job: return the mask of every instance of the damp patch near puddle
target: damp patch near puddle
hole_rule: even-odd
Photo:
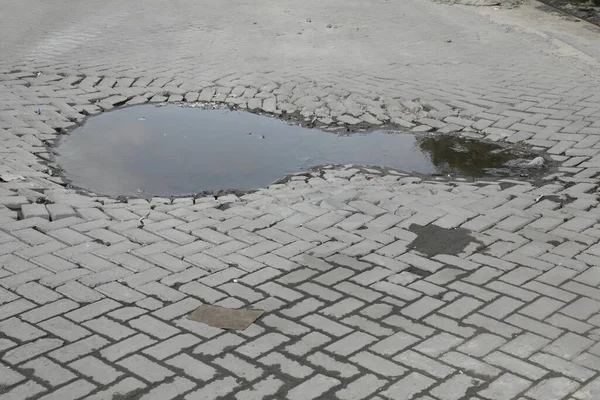
[[[312,167],[329,164],[353,164],[369,166],[383,166],[409,172],[479,177],[489,175],[517,175],[527,171],[539,170],[538,166],[529,164],[537,155],[492,144],[446,136],[421,136],[383,130],[365,133],[340,134],[291,125],[277,119],[245,112],[225,110],[207,110],[170,105],[161,107],[147,105],[121,109],[89,118],[85,123],[63,138],[55,150],[55,160],[72,185],[99,194],[113,196],[177,196],[224,190],[248,190],[264,187],[285,175],[308,170]]]
[[[436,225],[427,225],[423,226],[415,224],[410,224],[409,231],[418,235],[410,244],[407,248],[413,249],[429,257],[433,257],[440,254],[456,255],[460,253],[472,243],[479,243],[471,234],[470,231],[464,228],[443,228]]]

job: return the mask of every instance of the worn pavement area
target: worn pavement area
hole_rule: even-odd
[[[0,278],[0,399],[168,399],[512,400],[595,400],[600,398],[600,213],[598,193],[600,166],[600,29],[527,1],[517,7],[471,7],[424,0],[262,0],[157,0],[131,1],[103,0],[0,0],[0,177]],[[277,115],[286,114],[323,125],[366,126],[388,125],[421,132],[435,131],[529,145],[558,162],[557,169],[538,181],[516,180],[471,181],[452,177],[417,177],[401,172],[345,167],[326,168],[240,197],[120,200],[76,193],[57,173],[47,146],[86,117],[121,105],[168,102],[213,102]],[[264,317],[244,331],[225,331],[185,319],[186,315],[202,303],[267,310]]]

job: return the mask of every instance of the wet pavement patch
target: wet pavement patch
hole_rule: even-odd
[[[445,228],[435,225],[429,225],[423,226],[415,224],[411,224],[408,230],[418,235],[410,244],[407,248],[413,249],[429,257],[435,256],[439,254],[443,254],[456,255],[460,253],[470,244],[476,240],[470,233],[470,231],[464,228]]]
[[[417,136],[400,132],[384,131],[342,134],[295,126],[274,118],[243,112],[224,110],[207,110],[170,105],[162,107],[146,105],[121,109],[90,118],[85,123],[63,138],[55,150],[55,160],[73,186],[108,196],[176,196],[223,190],[249,190],[266,186],[285,175],[308,170],[312,167],[328,164],[351,164],[389,167],[400,170],[425,174],[447,174],[476,177],[490,175],[510,176],[539,169],[539,165],[529,165],[536,155],[488,143],[445,136]]]

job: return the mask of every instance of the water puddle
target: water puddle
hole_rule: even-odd
[[[273,118],[242,112],[223,110],[204,110],[171,105],[160,107],[148,105],[122,109],[93,117],[62,140],[56,150],[56,161],[74,186],[105,195],[152,196],[173,196],[228,189],[246,190],[264,187],[284,175],[307,170],[311,167],[326,164],[352,164],[385,166],[401,170],[429,174],[447,174],[478,177],[492,174],[513,175],[532,168],[523,168],[535,155],[506,149],[497,145],[444,136],[418,136],[396,132],[378,131],[366,133],[339,134],[295,126]],[[506,167],[511,160],[514,165]]]

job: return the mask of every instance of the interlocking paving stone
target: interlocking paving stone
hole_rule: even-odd
[[[6,55],[0,63],[0,171],[23,176],[24,181],[0,182],[0,383],[4,398],[46,398],[235,399],[457,399],[467,397],[495,400],[595,399],[598,393],[600,312],[597,175],[598,85],[574,63],[566,63],[543,51],[547,38],[533,42],[473,15],[471,10],[411,0],[383,8],[376,4],[333,7],[342,22],[361,15],[365,22],[360,28],[374,50],[389,45],[389,33],[406,20],[403,6],[411,9],[406,42],[414,60],[391,59],[384,67],[373,56],[368,68],[338,60],[335,48],[320,58],[278,62],[274,52],[263,57],[243,40],[259,43],[249,25],[261,30],[267,17],[279,41],[290,44],[290,24],[260,6],[254,14],[229,15],[221,29],[202,31],[209,39],[197,42],[189,26],[218,18],[224,7],[189,5],[184,14],[162,9],[157,23],[162,29],[147,28],[145,14],[132,6],[110,1],[88,21],[88,4],[69,9],[52,3],[35,5],[39,12],[27,14],[10,5],[0,23]],[[321,169],[252,193],[177,199],[111,199],[68,189],[60,177],[48,175],[46,145],[85,117],[118,106],[150,102],[218,101],[271,113],[295,112],[317,123],[396,121],[400,126],[530,144],[553,155],[560,173],[548,179],[460,180],[450,176],[428,177],[354,166]],[[409,228],[414,224],[469,229],[474,240],[461,252],[428,257],[409,246],[418,235]],[[201,303],[264,309],[268,312],[245,331],[228,332],[184,318]],[[324,28],[315,11],[310,22],[300,22],[297,39],[325,28],[340,41],[353,24]],[[424,26],[452,42],[422,40]],[[465,27],[479,34],[456,37],[456,26]],[[61,29],[44,29],[57,17],[66,22]],[[184,52],[172,42],[195,46],[198,51]],[[431,64],[431,57],[453,60],[451,64]],[[440,76],[440,69],[455,76],[455,84]],[[27,26],[42,26],[24,35],[19,33]],[[442,9],[448,23],[435,23]],[[158,2],[149,0],[147,10],[155,10]],[[249,65],[246,49],[253,51]]]

